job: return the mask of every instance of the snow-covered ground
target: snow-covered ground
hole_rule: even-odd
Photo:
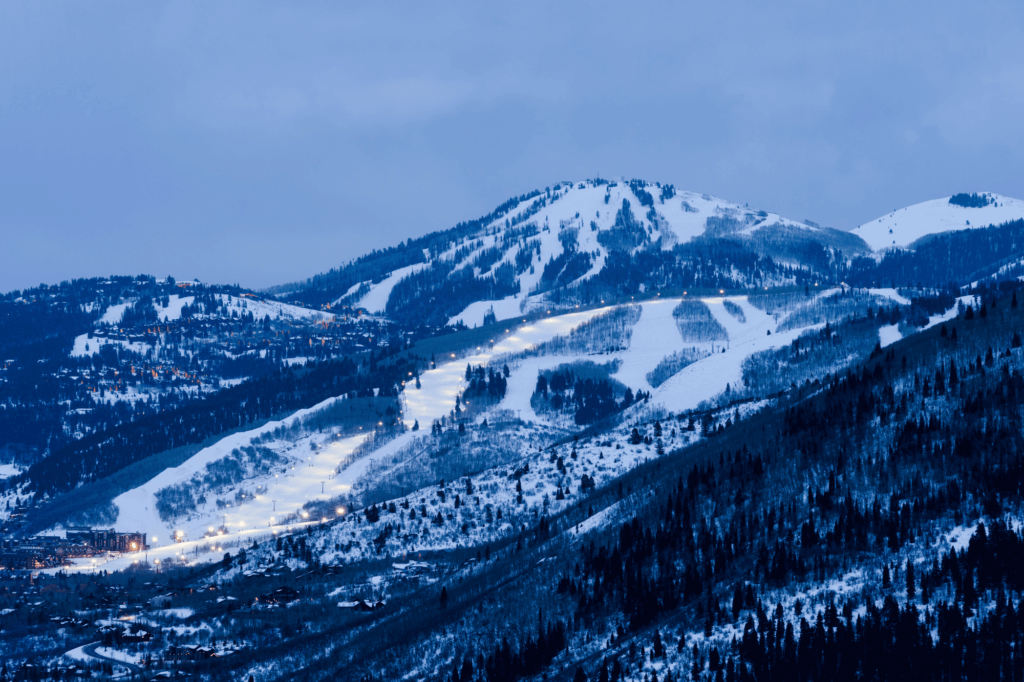
[[[421,375],[422,389],[407,387],[403,395],[404,409],[403,415],[406,425],[410,428],[417,420],[423,429],[454,408],[456,397],[463,386],[466,365],[487,365],[492,359],[525,351],[558,335],[568,334],[575,327],[608,310],[603,308],[539,319],[507,332],[496,328],[494,344],[488,347],[480,347],[475,353],[456,359],[454,354],[445,365],[439,363],[436,369],[430,370]],[[531,378],[526,377],[531,393],[536,381],[536,372]],[[521,381],[524,375],[521,369],[511,375]],[[510,390],[513,381],[510,377]]]
[[[892,288],[874,288],[867,291],[872,295],[883,298],[886,298],[900,305],[910,305],[911,301],[900,294],[899,294],[897,290]]]
[[[20,474],[22,470],[13,464],[0,464],[0,479],[8,478]]]
[[[125,302],[108,307],[98,322],[101,324],[106,324],[115,325],[120,322],[124,312],[127,307],[133,304],[130,302]]]
[[[899,329],[899,325],[895,324],[891,324],[879,327],[879,339],[880,345],[884,348],[902,339],[903,337]]]
[[[204,472],[207,465],[228,456],[234,449],[247,446],[256,438],[330,405],[336,399],[330,399],[311,408],[300,411],[279,422],[272,422],[254,430],[233,434],[204,449],[178,467],[169,468],[141,486],[118,496],[114,501],[121,512],[115,526],[120,531],[147,532],[151,545],[174,557],[181,551],[197,551],[218,543],[217,537],[204,539],[211,529],[225,528],[231,538],[279,524],[285,516],[298,513],[306,502],[334,498],[349,491],[358,478],[378,459],[388,456],[422,433],[408,432],[336,473],[337,469],[367,437],[359,435],[336,439],[317,434],[291,441],[272,441],[262,444],[288,460],[287,471],[249,479],[237,487],[249,490],[266,487],[264,492],[250,495],[241,502],[234,502],[233,495],[221,493],[219,497],[233,499],[231,507],[218,508],[214,496],[187,518],[171,523],[163,521],[157,511],[155,494],[162,489],[187,482]],[[454,408],[456,395],[462,387],[465,364],[486,365],[492,358],[526,350],[559,334],[565,334],[604,310],[592,310],[538,320],[495,338],[495,343],[468,356],[454,358],[421,375],[421,389],[408,386],[404,393],[404,421],[409,428],[418,420],[424,429]],[[187,543],[174,542],[179,531]]]
[[[76,337],[70,355],[73,357],[81,357],[90,356],[98,353],[103,345],[114,345],[141,355],[145,355],[152,347],[150,344],[139,342],[134,342],[118,339],[113,339],[85,334]]]
[[[358,308],[363,308],[372,313],[383,313],[394,286],[402,279],[426,267],[425,263],[419,263],[395,270],[381,282],[372,286],[369,292],[354,306]]]
[[[457,264],[456,270],[467,267],[472,258],[487,248],[496,246],[508,220],[511,224],[531,212],[525,224],[534,223],[539,230],[538,234],[505,244],[505,251],[494,266],[514,262],[523,247],[532,251],[531,268],[517,276],[521,293],[503,299],[474,302],[448,320],[449,325],[461,321],[471,327],[481,324],[488,311],[492,308],[499,322],[545,306],[546,294],[532,293],[540,282],[545,265],[564,253],[563,230],[575,230],[576,251],[592,255],[591,268],[576,280],[581,281],[599,272],[603,266],[609,250],[597,240],[599,232],[613,227],[624,200],[629,202],[634,221],[647,231],[650,242],[665,250],[705,234],[708,218],[733,220],[744,235],[765,228],[782,227],[815,233],[818,228],[704,194],[681,191],[662,201],[660,186],[648,185],[645,189],[654,199],[655,220],[649,218],[647,208],[626,182],[619,182],[612,186],[586,182],[560,185],[550,193],[526,201],[483,229],[484,236],[476,236],[473,251]],[[371,310],[383,308],[394,284],[385,287],[394,274],[365,296],[363,306]],[[439,256],[437,260],[452,259],[461,247],[461,242]],[[371,299],[376,309],[367,304]]]
[[[730,339],[724,349],[719,342],[717,352],[686,367],[663,384],[654,393],[650,401],[673,411],[692,409],[724,392],[728,388],[739,388],[742,384],[742,369],[744,360],[755,353],[788,345],[808,329],[820,326],[816,325],[780,332],[773,317],[750,304],[745,296],[737,297],[704,299],[714,317],[727,331]],[[745,321],[739,320],[727,311],[724,304],[727,299],[743,310]]]
[[[258,320],[268,316],[273,319],[280,318],[300,319],[309,321],[324,320],[333,320],[336,316],[331,313],[320,311],[271,300],[263,300],[247,297],[243,298],[224,294],[217,294],[217,298],[226,306],[228,314],[235,311],[239,314],[250,313]]]
[[[194,296],[189,296],[169,295],[168,307],[163,307],[157,302],[154,306],[158,314],[158,318],[162,321],[174,321],[180,319],[182,312],[182,308],[188,305],[191,305],[194,300]]]
[[[950,204],[949,197],[924,202],[900,209],[856,228],[851,232],[861,237],[874,251],[882,251],[888,248],[905,247],[926,235],[958,230],[986,227],[1017,219],[1024,218],[1024,201],[990,193],[994,203],[980,208],[967,208]]]
[[[121,511],[115,526],[119,531],[147,533],[151,545],[156,547],[174,544],[175,535],[179,532],[188,540],[202,538],[210,527],[225,527],[231,531],[268,527],[272,518],[295,512],[301,505],[320,494],[321,482],[329,480],[339,461],[352,451],[363,438],[357,436],[310,452],[308,447],[301,453],[289,452],[289,471],[284,474],[273,474],[262,479],[244,482],[247,489],[261,484],[268,486],[267,494],[255,496],[242,505],[218,510],[213,499],[192,518],[173,524],[165,523],[158,514],[155,495],[160,489],[187,482],[204,471],[207,464],[225,458],[236,448],[248,446],[254,438],[282,426],[290,426],[294,421],[332,404],[336,399],[331,398],[311,408],[299,411],[281,421],[271,422],[257,429],[233,434],[202,450],[179,466],[166,469],[148,482],[115,498],[114,503]]]
[[[779,333],[774,317],[753,306],[745,296],[702,299],[715,320],[727,331],[728,340],[714,342],[714,352],[686,367],[654,390],[646,380],[647,373],[684,344],[673,312],[681,298],[639,302],[640,314],[629,334],[609,333],[608,348],[592,347],[591,355],[535,352],[538,347],[614,309],[604,308],[544,317],[508,330],[495,326],[495,335],[486,345],[437,359],[437,367],[420,374],[421,389],[407,384],[402,394],[405,432],[358,458],[353,454],[369,436],[305,433],[289,438],[270,433],[331,404],[333,399],[251,431],[231,435],[114,500],[120,511],[117,530],[147,532],[151,543],[149,561],[215,561],[225,549],[284,530],[281,524],[323,523],[328,520],[302,517],[305,503],[336,499],[365,484],[367,476],[385,476],[400,456],[430,434],[430,424],[451,412],[464,385],[466,364],[510,368],[507,393],[499,404],[476,414],[477,427],[496,409],[511,410],[526,423],[522,430],[561,428],[538,414],[529,405],[539,372],[582,359],[601,364],[617,362],[615,378],[633,389],[653,392],[649,403],[633,410],[633,421],[657,408],[673,413],[691,409],[733,387],[741,388],[743,361],[753,353],[786,345],[815,325]],[[192,513],[169,523],[157,514],[156,492],[201,477],[206,466],[253,442],[259,436],[259,446],[268,448],[281,458],[275,469],[208,497]],[[650,446],[631,446],[627,430],[612,436],[614,451],[594,441],[580,446],[580,457],[563,483],[575,489],[583,472],[602,482],[653,456]],[[510,504],[506,468],[478,473],[481,487],[488,482],[490,504]],[[538,505],[545,496],[553,505],[560,472],[550,472],[536,479],[523,479],[531,484],[524,496]],[[458,538],[436,535],[417,541],[419,547],[442,547]],[[533,459],[532,468],[550,469],[546,453],[522,452]],[[139,556],[113,558],[109,569],[143,559]],[[680,432],[667,447],[678,447],[677,438],[697,437]],[[174,542],[179,531],[184,542]],[[87,571],[93,563],[81,562]],[[409,494],[410,501],[423,493]],[[410,430],[418,421],[420,431]]]

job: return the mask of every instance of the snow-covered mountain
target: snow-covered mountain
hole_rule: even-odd
[[[476,326],[488,320],[503,320],[553,305],[561,308],[660,289],[707,288],[801,284],[823,275],[832,260],[869,252],[868,247],[854,235],[710,196],[677,190],[671,185],[634,180],[626,182],[591,181],[562,183],[509,200],[483,218],[370,255],[299,285],[283,287],[288,296],[316,305],[346,304],[401,320]]]
[[[894,248],[907,248],[923,237],[951,231],[983,228],[1024,218],[1024,201],[990,193],[959,195],[924,202],[896,210],[854,229],[852,233],[864,240],[874,251],[879,252]]]
[[[73,660],[94,642],[86,616],[110,642],[159,667],[189,666],[210,678],[503,680],[526,679],[754,679],[780,641],[806,669],[834,659],[829,643],[861,638],[841,659],[864,662],[882,634],[914,671],[1018,609],[996,595],[1019,594],[1024,446],[1013,424],[1024,398],[1021,285],[1024,231],[1015,200],[989,195],[960,195],[896,212],[858,236],[655,183],[560,183],[509,201],[485,217],[356,260],[277,296],[144,277],[46,287],[1,298],[0,364],[0,436],[37,439],[33,458],[0,481],[4,566],[41,569],[63,595],[54,616],[16,591],[1,593],[0,651],[19,661],[46,639],[45,665],[56,671],[59,640]],[[915,608],[916,594],[940,614],[972,613],[979,624],[954,637]],[[115,588],[123,570],[165,574]],[[121,619],[161,631],[144,644]],[[770,677],[793,678],[781,657]],[[900,249],[870,241],[882,229]]]

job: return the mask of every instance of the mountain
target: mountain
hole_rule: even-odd
[[[302,283],[278,288],[285,298],[311,305],[349,305],[410,323],[481,325],[486,319],[500,321],[554,305],[564,307],[655,290],[739,288],[803,284],[828,273],[832,260],[868,253],[867,245],[853,235],[742,206],[704,194],[676,191],[673,186],[642,181],[612,182],[598,179],[575,183],[561,183],[507,201],[482,218],[374,253]]]
[[[957,195],[940,206],[894,212],[920,216],[906,248],[877,248],[865,238],[651,182],[568,182],[512,199],[484,217],[365,256],[301,283],[266,292],[144,276],[68,282],[0,297],[0,351],[9,358],[0,374],[0,440],[10,457],[0,489],[3,566],[37,570],[32,586],[13,574],[0,599],[0,646],[16,675],[69,674],[69,664],[99,663],[88,649],[99,638],[107,657],[208,679],[503,680],[1012,679],[1020,668],[1022,561],[1024,350],[1019,303],[1024,221],[1001,213],[997,224],[950,229],[937,215],[1011,208],[1015,201],[986,194]]]
[[[851,232],[863,240],[874,251],[881,252],[894,248],[910,248],[921,239],[940,233],[968,229],[976,229],[1009,222],[1024,218],[1024,202],[992,193],[963,193],[946,198],[927,201],[900,209],[856,228]]]

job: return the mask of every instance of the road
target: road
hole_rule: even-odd
[[[119,660],[105,656],[96,652],[96,648],[101,644],[98,642],[83,646],[82,651],[89,656],[97,659],[106,662],[122,666],[126,668],[134,675],[142,676],[144,670],[139,666],[133,663]]]

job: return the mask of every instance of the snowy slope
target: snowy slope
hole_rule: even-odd
[[[272,422],[254,430],[233,434],[204,449],[179,466],[165,470],[141,486],[121,495],[113,501],[121,511],[115,526],[120,530],[145,532],[158,539],[152,543],[157,547],[172,545],[173,535],[180,531],[187,541],[197,542],[213,528],[225,527],[232,537],[277,525],[287,514],[295,514],[309,501],[331,499],[347,492],[375,461],[408,444],[424,433],[407,432],[336,473],[336,469],[367,437],[360,435],[334,440],[315,434],[294,441],[273,441],[263,444],[286,460],[286,471],[249,479],[233,488],[240,491],[266,487],[266,493],[251,495],[227,508],[219,508],[213,498],[232,495],[221,491],[185,519],[166,524],[158,515],[155,494],[162,489],[184,483],[205,471],[206,466],[227,456],[235,449],[247,446],[256,438],[330,405],[336,399],[330,399],[320,404],[298,412],[279,422]],[[604,310],[590,311],[539,320],[506,333],[491,346],[470,355],[449,358],[447,362],[421,375],[421,388],[406,387],[404,417],[406,425],[410,427],[418,420],[424,429],[451,410],[462,383],[466,363],[486,365],[493,358],[528,349],[559,334],[565,334]]]
[[[160,321],[164,322],[177,320],[181,318],[182,308],[186,306],[191,305],[194,300],[194,296],[186,296],[172,295],[168,297],[168,305],[166,308],[157,303],[155,305]]]
[[[154,547],[151,559],[217,561],[226,547],[245,545],[270,533],[324,520],[302,517],[305,503],[335,499],[386,473],[394,457],[430,438],[429,424],[449,413],[464,386],[465,365],[511,366],[507,393],[501,402],[476,414],[477,425],[490,416],[495,424],[496,410],[510,410],[523,421],[517,427],[526,439],[564,431],[548,417],[536,414],[530,404],[538,372],[585,359],[598,363],[618,362],[614,377],[634,390],[651,391],[651,399],[624,414],[631,421],[658,410],[680,413],[742,384],[742,363],[753,353],[786,345],[815,325],[779,332],[774,317],[751,304],[745,296],[700,299],[729,337],[706,344],[713,352],[687,366],[655,389],[647,383],[647,373],[684,344],[673,311],[682,298],[639,302],[640,314],[629,334],[608,334],[606,347],[590,345],[587,354],[557,351],[545,356],[546,348],[566,348],[565,344],[540,346],[616,309],[604,308],[546,317],[508,330],[498,328],[491,344],[438,359],[437,367],[420,375],[421,389],[408,384],[402,394],[404,422],[408,428],[419,421],[420,431],[409,430],[356,458],[355,451],[369,436],[341,436],[311,431],[292,438],[275,436],[277,427],[287,426],[334,402],[335,398],[249,432],[235,433],[204,449],[178,467],[167,469],[146,483],[114,499],[121,513],[115,525],[119,530],[147,532]],[[270,449],[282,459],[272,471],[252,477],[225,490],[211,491],[193,512],[167,523],[157,514],[156,493],[202,475],[207,466],[252,443]],[[602,455],[598,442],[581,446],[576,477],[586,470],[601,483],[654,455],[649,446],[633,447],[626,442],[628,427],[607,434],[620,445]],[[497,503],[513,495],[505,467],[473,475],[483,489],[497,490]],[[423,533],[421,548],[444,548],[453,538]],[[527,497],[555,496],[540,479],[525,488]],[[530,469],[548,466],[547,455],[532,447],[523,450],[523,457],[540,457]],[[186,542],[171,542],[180,530]],[[131,556],[114,561],[131,562]]]
[[[756,231],[778,227],[793,228],[812,234],[820,230],[815,227],[704,194],[680,191],[662,201],[660,187],[655,184],[646,185],[645,191],[653,196],[653,221],[648,209],[627,182],[617,182],[614,186],[587,182],[557,185],[551,191],[522,203],[507,214],[489,224],[470,240],[479,240],[480,245],[457,265],[459,270],[485,248],[497,244],[506,232],[532,223],[538,227],[539,234],[512,242],[496,265],[514,262],[521,248],[539,248],[540,253],[532,260],[533,268],[517,275],[521,293],[498,300],[476,301],[449,319],[449,325],[461,321],[469,326],[480,325],[488,311],[492,308],[498,321],[508,319],[545,306],[546,296],[533,292],[540,282],[545,264],[563,254],[565,249],[558,235],[565,230],[576,230],[577,252],[590,254],[594,257],[590,269],[574,281],[582,281],[600,272],[608,255],[608,249],[598,241],[598,234],[613,227],[624,200],[628,201],[634,219],[648,234],[648,243],[634,249],[659,248],[666,250],[707,233],[709,218],[734,225],[738,234],[749,235]],[[392,286],[383,288],[393,276],[373,289],[364,301],[373,296],[373,305],[384,307],[377,291],[390,293]],[[461,243],[440,255],[439,260],[453,258]]]
[[[372,313],[380,313],[384,312],[388,299],[394,286],[403,278],[424,268],[425,264],[420,263],[396,270],[381,282],[372,286],[370,290],[354,307],[363,308]],[[350,293],[359,286],[357,285],[350,289]]]
[[[332,320],[335,316],[331,313],[324,312],[271,300],[265,300],[244,298],[223,294],[216,294],[217,298],[226,306],[228,313],[235,312],[240,314],[251,313],[257,320],[264,317],[300,319],[309,321],[324,320]]]
[[[856,228],[852,232],[862,238],[873,250],[878,251],[896,247],[906,247],[926,235],[958,230],[986,227],[1013,220],[1024,218],[1024,201],[993,194],[987,194],[994,203],[978,208],[967,208],[949,203],[949,197],[924,202],[900,209]]]

